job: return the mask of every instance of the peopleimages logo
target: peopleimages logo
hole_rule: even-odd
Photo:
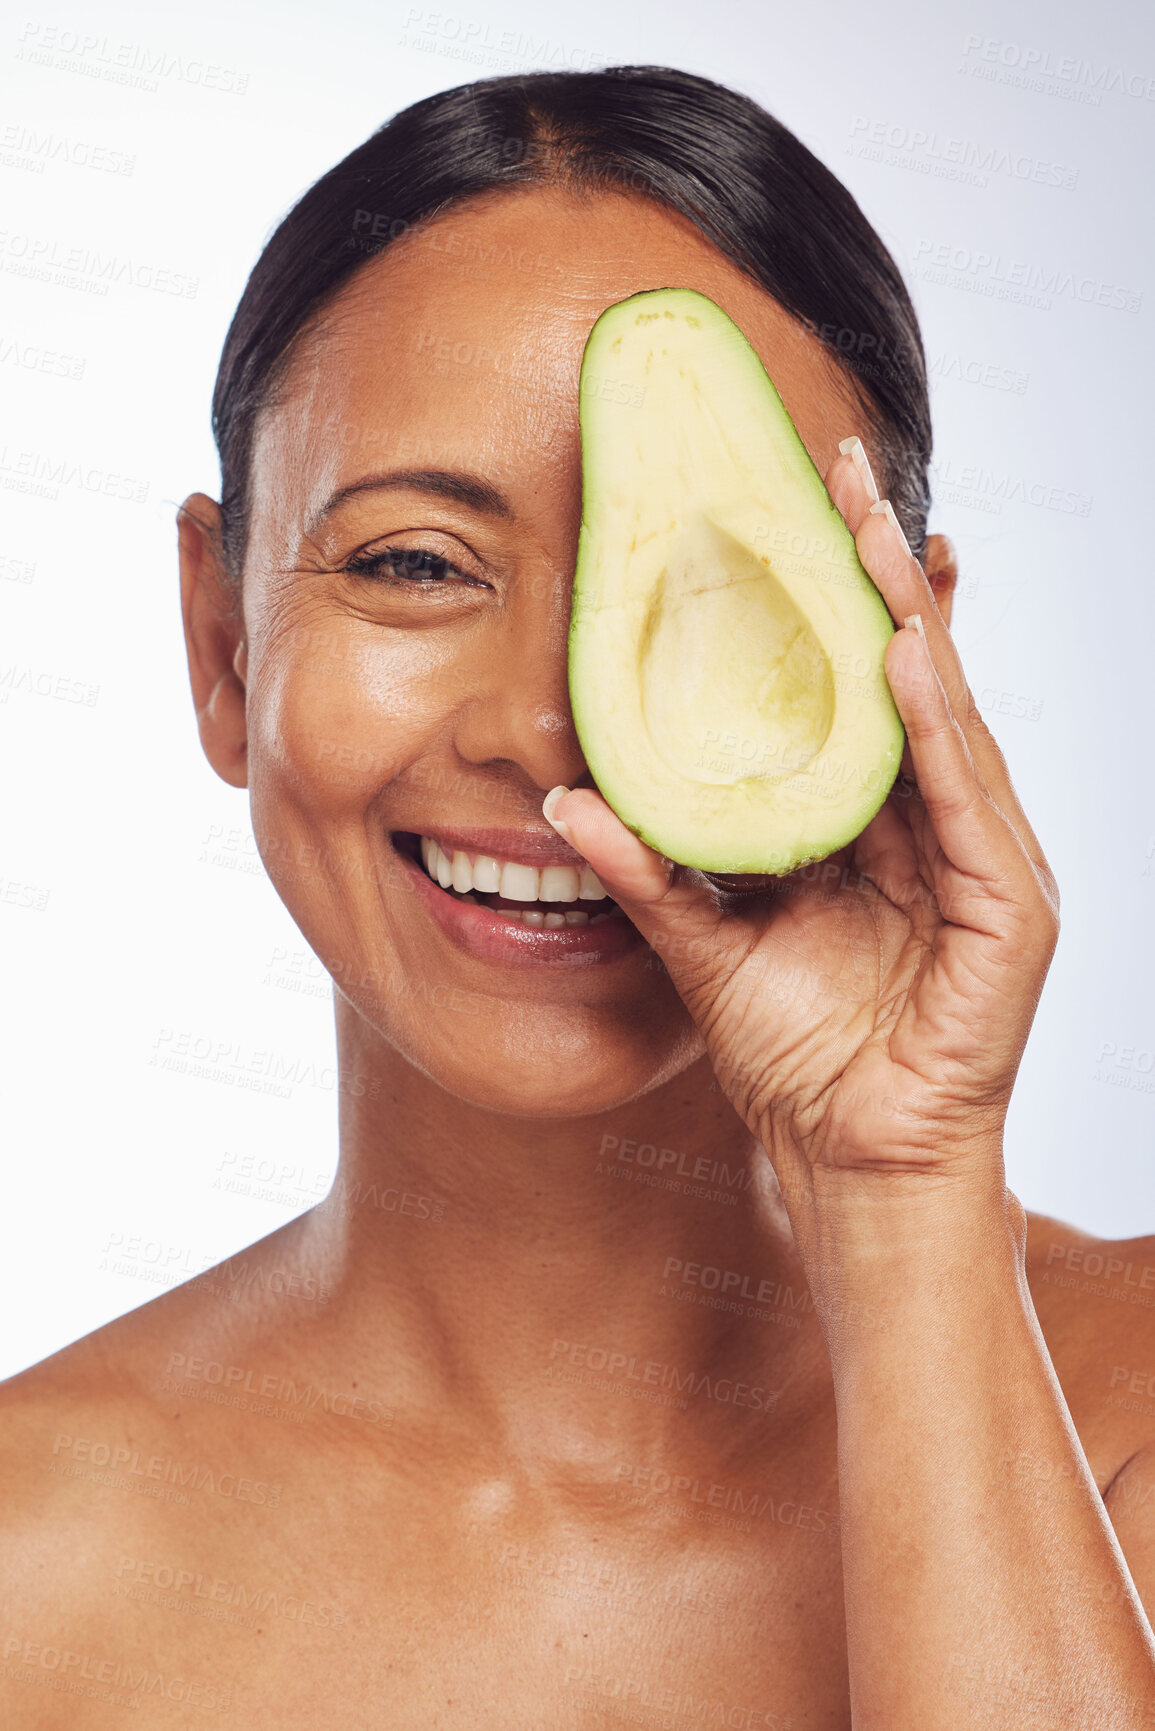
[[[605,1373],[607,1378],[617,1378],[624,1384],[633,1383],[673,1391],[678,1395],[701,1396],[719,1402],[766,1412],[774,1411],[780,1392],[725,1377],[718,1377],[654,1360],[641,1360],[637,1356],[599,1346],[556,1339],[551,1346],[546,1375],[553,1375],[562,1367]]]
[[[424,49],[453,57],[484,62],[490,60],[520,63],[539,69],[599,69],[610,58],[598,50],[567,44],[546,36],[539,37],[514,29],[497,30],[486,18],[454,14],[438,8],[410,6],[403,20],[400,46]]]
[[[601,1139],[598,1151],[599,1162],[610,1159],[700,1183],[718,1185],[738,1192],[749,1188],[753,1180],[749,1168],[737,1161],[733,1166],[703,1155],[695,1155],[646,1142],[604,1134]]]
[[[26,21],[17,49],[17,58],[33,64],[47,66],[155,93],[162,78],[228,94],[243,95],[247,88],[249,74],[201,58],[184,56],[153,46],[79,31],[53,23]]]
[[[100,295],[107,295],[110,283],[189,299],[197,298],[200,278],[159,266],[148,260],[104,253],[83,245],[70,245],[53,237],[3,229],[0,233],[0,267],[7,273],[46,281]]]
[[[304,1599],[281,1586],[267,1587],[210,1574],[176,1563],[160,1562],[124,1555],[115,1573],[116,1594],[180,1611],[194,1611],[210,1615],[223,1606],[241,1614],[235,1619],[255,1628],[254,1612],[258,1616],[272,1616],[303,1624],[334,1628],[342,1627],[347,1619],[343,1606]]]
[[[172,1352],[168,1356],[165,1392],[185,1393],[183,1388],[169,1388],[168,1383],[174,1376],[189,1384],[200,1384],[222,1389],[231,1395],[252,1395],[259,1400],[279,1403],[290,1410],[314,1411],[318,1408],[339,1417],[353,1418],[372,1424],[391,1425],[394,1414],[381,1401],[345,1391],[328,1389],[310,1382],[302,1386],[293,1379],[276,1372],[264,1373],[249,1367]]]
[[[53,1445],[51,1470],[57,1470],[60,1460],[108,1470],[98,1482],[111,1484],[116,1488],[137,1488],[131,1481],[132,1477],[156,1482],[145,1487],[159,1496],[161,1486],[171,1486],[181,1490],[207,1491],[225,1498],[274,1509],[280,1505],[283,1486],[279,1483],[271,1483],[198,1461],[187,1461],[164,1455],[143,1456],[138,1448],[58,1432]]]
[[[971,34],[965,38],[963,71],[1026,87],[1045,90],[1047,80],[1065,89],[1063,93],[1097,104],[1103,93],[1112,93],[1139,100],[1155,101],[1155,75],[1133,72],[1107,62],[1097,65],[1078,56],[1061,56],[1048,49],[1008,41],[994,37]]]
[[[845,150],[859,158],[950,179],[961,179],[984,188],[989,183],[988,176],[1003,176],[1029,183],[1071,190],[1076,189],[1080,172],[1071,166],[958,136],[942,134],[932,129],[857,116],[851,127],[851,141]]]
[[[0,484],[9,489],[53,500],[59,497],[61,487],[73,488],[80,492],[138,504],[147,503],[150,485],[147,480],[132,477],[71,457],[27,450],[16,451],[4,446],[0,448]]]
[[[706,1480],[686,1474],[676,1474],[660,1468],[619,1463],[617,1469],[618,1481],[626,1481],[630,1489],[647,1498],[667,1497],[760,1519],[768,1514],[773,1522],[824,1533],[839,1522],[839,1513],[773,1493]]]
[[[675,1718],[687,1724],[731,1727],[735,1731],[792,1731],[795,1722],[790,1714],[780,1714],[765,1707],[754,1707],[655,1683],[651,1678],[632,1678],[573,1664],[566,1668],[562,1682],[567,1688],[587,1692],[591,1698],[588,1709],[603,1719],[608,1713],[621,1720],[653,1727],[653,1731],[665,1731]],[[614,1708],[605,1707],[604,1702],[614,1702]]]
[[[102,172],[132,176],[137,158],[120,150],[82,138],[71,137],[49,131],[39,131],[34,127],[14,121],[0,130],[0,162],[5,166],[16,167],[42,173],[47,162],[61,162]]]
[[[1050,310],[1053,299],[1066,298],[1086,304],[1134,313],[1139,312],[1143,294],[1139,288],[1112,283],[1058,267],[1042,266],[979,249],[925,239],[917,242],[913,256],[915,272],[922,279]]]
[[[152,1670],[145,1661],[101,1654],[89,1653],[12,1635],[5,1637],[2,1655],[4,1671],[10,1675],[18,1665],[25,1673],[37,1668],[48,1675],[35,1680],[47,1682],[70,1693],[81,1693],[81,1684],[87,1683],[86,1696],[109,1699],[107,1691],[112,1689],[128,1692],[122,1697],[111,1697],[116,1702],[137,1711],[146,1695],[153,1704],[159,1697],[206,1711],[228,1711],[232,1702],[231,1691],[215,1681]],[[20,1681],[31,1680],[26,1676],[19,1676]]]

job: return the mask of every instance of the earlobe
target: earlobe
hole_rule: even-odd
[[[247,659],[243,616],[224,564],[221,548],[219,505],[203,494],[192,494],[179,509],[177,517],[182,611],[191,688],[203,750],[214,770],[229,786],[247,787],[247,744],[244,671]]]
[[[949,537],[941,534],[933,534],[927,537],[923,567],[931,584],[940,613],[949,629],[954,594],[958,575],[957,552]]]

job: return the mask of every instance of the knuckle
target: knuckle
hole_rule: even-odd
[[[1024,897],[1025,926],[1028,933],[1049,955],[1057,945],[1061,925],[1056,902],[1036,879],[1035,893]]]
[[[972,743],[979,743],[985,759],[989,759],[995,770],[1009,779],[1009,774],[1004,753],[985,716],[975,699],[972,691],[968,684],[965,705],[966,731]]]
[[[1056,940],[1059,934],[1061,923],[1057,908],[1049,897],[1040,902],[1036,916],[1039,927],[1046,930],[1048,934]]]
[[[1061,898],[1058,882],[1051,868],[1044,859],[1037,867],[1039,877],[1044,896],[1057,924],[1060,918]]]
[[[1006,936],[1012,942],[1014,953],[1020,957],[1039,956],[1051,957],[1058,942],[1059,923],[1052,907],[1040,897],[1028,891],[1007,914]]]
[[[982,712],[977,703],[972,690],[968,684],[966,688],[965,707],[965,715],[968,726],[983,736],[993,740],[993,736]]]
[[[963,817],[975,807],[975,792],[960,782],[952,784],[942,784],[927,795],[924,791],[924,799],[931,807],[936,822],[950,822]]]

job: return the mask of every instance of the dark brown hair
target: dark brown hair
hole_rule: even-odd
[[[594,72],[555,72],[484,79],[436,93],[401,110],[305,192],[273,232],[248,280],[225,340],[213,398],[213,428],[221,463],[224,556],[238,585],[246,549],[250,466],[257,418],[285,376],[294,338],[358,268],[414,225],[477,193],[535,183],[633,192],[678,211],[818,338],[854,383],[874,449],[882,456],[892,501],[916,556],[925,548],[931,434],[925,358],[915,311],[895,262],[842,183],[786,128],[753,100],[705,77],[663,66],[617,66]]]

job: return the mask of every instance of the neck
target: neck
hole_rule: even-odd
[[[502,1116],[451,1095],[419,1071],[339,999],[338,1037],[341,1077],[357,1081],[341,1093],[340,1166],[329,1199],[300,1222],[300,1261],[330,1289],[323,1330],[328,1371],[383,1388],[406,1408],[458,1413],[508,1453],[589,1458],[593,1435],[617,1457],[684,1451],[692,1435],[717,1455],[741,1454],[752,1436],[774,1426],[775,1394],[814,1350],[818,1329],[776,1181],[763,1151],[717,1086],[705,1058],[640,1098],[589,1116],[551,1118]]]

